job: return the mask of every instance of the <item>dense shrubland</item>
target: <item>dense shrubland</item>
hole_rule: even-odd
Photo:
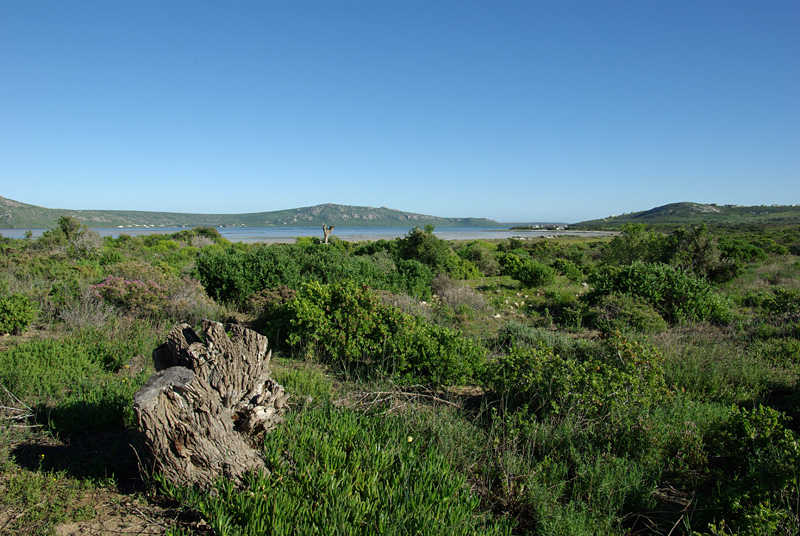
[[[800,229],[723,227],[659,230],[632,224],[611,239],[521,239],[449,243],[434,236],[432,228],[415,228],[402,238],[357,244],[334,239],[328,246],[311,237],[280,245],[228,243],[213,229],[199,228],[169,235],[101,238],[72,218],[65,218],[39,239],[0,240],[0,333],[0,383],[9,399],[2,415],[0,495],[16,513],[16,532],[48,531],[59,521],[85,515],[61,503],[78,481],[95,488],[121,488],[145,480],[149,493],[174,500],[200,515],[216,534],[398,533],[433,534],[635,534],[750,535],[797,534],[800,523],[800,448],[797,436],[800,401]],[[112,434],[131,426],[131,396],[152,371],[149,355],[175,321],[196,325],[203,318],[244,323],[267,335],[278,356],[275,376],[294,397],[286,425],[265,439],[264,450],[272,475],[255,477],[243,491],[221,480],[214,491],[175,488],[146,471],[140,474],[125,437]],[[47,455],[37,444],[75,441],[88,433],[118,438],[107,447],[111,455],[91,462]],[[170,533],[190,532],[190,527],[176,523]]]

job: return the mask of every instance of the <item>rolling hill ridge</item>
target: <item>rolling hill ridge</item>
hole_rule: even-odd
[[[0,196],[0,229],[45,229],[54,227],[61,216],[72,216],[91,228],[136,227],[195,227],[202,226],[225,227],[313,227],[325,224],[346,227],[397,227],[433,224],[438,227],[484,227],[499,226],[498,222],[484,218],[447,218],[401,211],[384,207],[380,208],[331,204],[322,204],[308,207],[266,212],[239,214],[205,214],[135,211],[50,209],[13,200]]]
[[[688,225],[706,223],[727,223],[732,224],[745,223],[768,224],[766,223],[783,224],[800,223],[800,205],[766,205],[752,206],[730,205],[704,204],[689,202],[679,202],[656,207],[648,210],[618,215],[614,215],[604,218],[577,223],[572,227],[612,227],[630,223]]]

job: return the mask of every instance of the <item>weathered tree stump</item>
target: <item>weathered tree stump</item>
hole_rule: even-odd
[[[328,226],[327,227],[323,221],[322,227],[324,235],[324,239],[323,243],[327,245],[328,243],[329,245],[329,239],[332,232],[335,226],[334,225]]]
[[[157,371],[134,396],[134,408],[148,453],[155,469],[161,471],[171,482],[181,485],[209,486],[221,475],[242,485],[248,472],[264,470],[264,463],[260,451],[256,446],[262,437],[282,421],[288,395],[281,386],[270,377],[269,364],[272,353],[268,351],[266,337],[238,325],[231,324],[226,327],[217,322],[203,321],[204,344],[188,324],[176,325],[169,333],[165,343],[156,350],[154,357]]]

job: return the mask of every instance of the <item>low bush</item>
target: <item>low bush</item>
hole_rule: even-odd
[[[650,303],[644,299],[617,292],[613,292],[597,299],[595,305],[588,310],[584,318],[584,323],[588,326],[606,333],[616,331],[628,331],[632,330],[647,333],[659,333],[667,330],[667,324]]]
[[[763,249],[749,241],[741,238],[724,237],[719,240],[719,247],[722,254],[726,257],[734,261],[742,263],[747,262],[763,262],[768,260],[769,256]]]
[[[613,333],[604,343],[602,354],[571,357],[563,357],[547,346],[529,347],[516,346],[500,356],[488,376],[488,387],[495,395],[503,398],[510,407],[523,407],[535,414],[578,414],[590,419],[632,407],[642,408],[667,395],[661,356],[650,347]]]
[[[708,519],[725,519],[726,523],[735,533],[761,535],[796,534],[800,517],[800,443],[796,434],[785,427],[785,416],[770,408],[760,405],[752,410],[732,408],[729,420],[706,439],[709,461],[709,475],[718,486],[713,493],[700,498],[698,508]]]
[[[434,274],[446,273],[456,279],[463,279],[479,277],[480,272],[477,266],[468,260],[457,255],[448,242],[437,237],[433,233],[434,227],[430,225],[424,228],[416,227],[410,231],[407,235],[398,241],[396,252],[400,259],[415,260],[429,267]]]
[[[475,241],[470,243],[458,251],[459,255],[463,258],[473,263],[480,271],[485,276],[495,276],[501,274],[501,266],[497,259],[494,249],[491,245],[480,241]]]
[[[210,295],[218,300],[235,305],[245,304],[250,296],[264,289],[284,286],[297,290],[306,282],[317,281],[326,284],[349,279],[376,289],[407,293],[425,300],[430,296],[430,282],[434,275],[430,267],[415,259],[398,259],[395,263],[385,255],[376,251],[371,254],[351,255],[344,249],[318,244],[299,245],[295,244],[278,244],[267,246],[258,246],[245,250],[237,246],[222,247],[214,246],[203,249],[196,261],[195,274]]]
[[[500,326],[493,346],[500,352],[504,352],[511,348],[519,347],[526,348],[538,348],[542,346],[552,348],[553,352],[564,357],[582,360],[590,356],[601,357],[604,351],[598,341],[584,338],[576,338],[545,328],[535,327],[512,321]]]
[[[664,251],[668,243],[666,235],[650,229],[646,224],[624,224],[621,232],[602,248],[602,260],[604,264],[619,266],[629,265],[635,262],[653,263],[663,261],[665,255]]]
[[[418,300],[428,300],[431,296],[431,283],[434,277],[433,271],[427,266],[416,260],[399,260],[396,264],[396,271],[388,274],[389,283],[385,288],[381,286],[375,288],[383,288],[398,293],[402,292]]]
[[[115,306],[124,311],[139,316],[159,317],[168,304],[169,292],[167,286],[151,280],[130,280],[115,276],[108,276],[100,283],[92,287],[96,294],[110,304]]]
[[[629,265],[607,269],[596,274],[592,279],[593,288],[586,298],[591,305],[597,304],[601,297],[615,293],[624,293],[647,301],[666,320],[672,323],[680,323],[696,321],[705,321],[719,323],[728,323],[732,318],[731,311],[723,298],[715,293],[710,285],[704,280],[692,274],[664,264],[647,264],[640,262],[635,262]]]
[[[514,269],[511,276],[519,281],[526,287],[531,288],[544,286],[553,282],[556,273],[554,269],[538,261],[526,260]]]
[[[523,262],[523,259],[513,253],[503,252],[498,254],[498,259],[501,269],[501,274],[512,277],[513,278],[515,273],[521,266]],[[525,257],[527,260],[527,255]]]
[[[554,289],[544,291],[544,300],[537,305],[532,305],[531,309],[544,314],[545,323],[553,323],[559,327],[570,330],[580,329],[583,325],[584,306],[579,300],[579,296],[574,291],[567,289]]]
[[[757,308],[763,317],[774,323],[779,322],[796,321],[800,320],[800,290],[796,289],[789,289],[779,286],[772,288],[768,291],[752,292],[744,297],[744,304]]]
[[[482,295],[476,292],[471,288],[463,283],[455,281],[445,274],[439,274],[431,283],[432,290],[437,297],[440,304],[455,309],[464,307],[471,311],[478,313],[483,313],[488,311],[489,307]]]
[[[161,268],[142,263],[122,263],[114,266],[114,270],[118,275],[109,275],[99,284],[91,286],[91,290],[106,303],[115,307],[124,314],[151,319],[164,319],[195,324],[203,318],[218,318],[218,306],[209,298],[201,284],[188,276],[180,277],[175,275],[166,267]]]
[[[367,287],[351,281],[326,286],[317,282],[310,282],[302,286],[296,298],[285,305],[290,324],[287,342],[306,356],[348,368],[363,366],[409,381],[431,382],[441,384],[464,382],[475,375],[483,364],[484,350],[477,344],[462,336],[459,332],[431,324],[424,319],[405,314],[397,309],[384,304],[381,297]]]
[[[553,263],[552,267],[571,281],[576,282],[580,281],[583,277],[583,273],[578,265],[571,261],[566,259],[556,259]]]
[[[18,293],[13,293],[6,296],[0,296],[0,335],[7,334],[19,334],[25,331],[28,327],[36,318],[38,314],[38,307],[29,297],[24,294]]]

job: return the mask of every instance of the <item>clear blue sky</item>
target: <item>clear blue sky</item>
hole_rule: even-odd
[[[0,196],[51,208],[144,210],[209,213],[261,212],[329,203],[376,206],[448,217],[486,217],[502,221],[577,221],[683,201],[747,204],[800,204],[800,3],[796,1],[437,1],[433,0],[295,1],[0,1]]]

